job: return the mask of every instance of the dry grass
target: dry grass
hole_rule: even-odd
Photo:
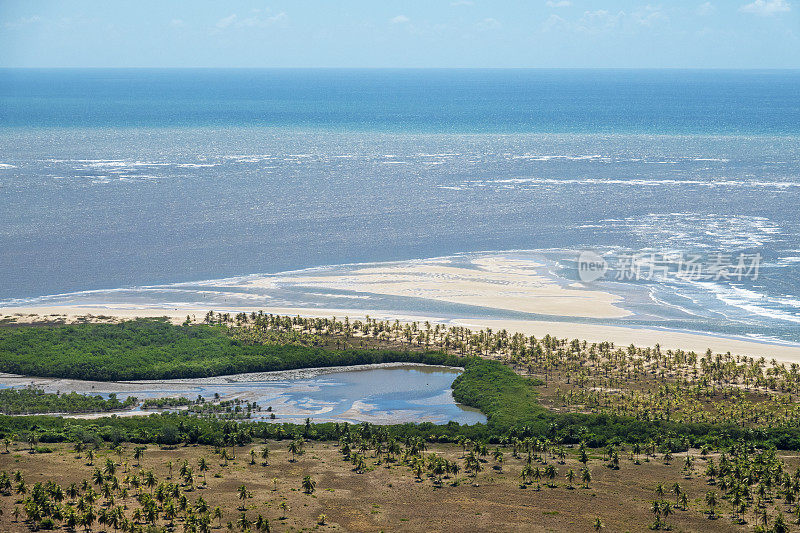
[[[618,471],[606,467],[601,457],[593,456],[589,464],[593,479],[588,489],[582,488],[579,475],[570,489],[564,476],[570,467],[578,474],[581,466],[571,449],[564,465],[553,462],[558,469],[557,488],[548,488],[543,478],[539,492],[535,486],[521,489],[519,474],[524,463],[505,449],[505,462],[500,472],[490,455],[475,484],[461,472],[459,486],[452,486],[450,478],[438,489],[428,477],[419,482],[408,466],[398,463],[377,465],[368,452],[368,470],[361,474],[354,472],[350,463],[344,462],[335,443],[307,443],[305,454],[292,464],[284,442],[270,442],[270,465],[250,464],[249,447],[237,448],[237,458],[225,467],[209,446],[183,447],[165,450],[150,445],[144,455],[140,469],[153,470],[161,481],[168,477],[167,461],[174,462],[172,482],[177,482],[178,468],[185,459],[194,467],[196,482],[201,483],[196,461],[202,456],[209,460],[208,487],[187,492],[190,502],[202,496],[211,507],[219,506],[225,510],[222,532],[227,521],[239,518],[237,488],[243,484],[253,493],[246,503],[248,515],[253,520],[259,512],[271,520],[273,531],[319,530],[354,531],[591,531],[595,517],[600,517],[607,532],[646,531],[653,520],[650,510],[657,483],[663,483],[667,491],[676,480],[689,496],[689,511],[676,509],[668,520],[674,531],[750,531],[753,525],[736,526],[728,516],[729,505],[722,499],[717,520],[706,519],[703,495],[712,488],[699,473],[705,463],[697,458],[698,474],[687,480],[681,471],[680,453],[669,466],[657,459],[637,465],[624,458]],[[54,446],[54,453],[29,454],[21,443],[8,454],[0,454],[0,471],[21,471],[29,488],[37,481],[52,480],[64,486],[90,478],[95,468],[65,445]],[[0,497],[0,532],[29,531],[26,523],[13,521],[12,510],[20,497],[16,495]],[[132,457],[132,445],[127,446],[122,457],[108,450],[98,450],[93,464],[101,467],[107,458],[128,463],[128,470],[138,470]],[[454,445],[432,445],[427,452],[461,462],[462,449]],[[308,474],[318,483],[314,495],[302,493],[301,481]],[[290,509],[286,519],[281,520],[280,502],[286,501]],[[137,504],[131,496],[126,502],[129,516]],[[327,525],[318,525],[319,514],[327,515]],[[796,467],[796,458],[787,459],[787,466]],[[670,492],[664,498],[676,502]],[[96,523],[93,531],[105,531]],[[119,478],[125,477],[120,465]]]

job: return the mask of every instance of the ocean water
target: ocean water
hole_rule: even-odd
[[[800,341],[800,71],[554,71],[138,70],[0,70],[0,305],[113,300],[197,301],[205,280],[324,267],[325,272],[346,271],[352,263],[403,262],[445,256],[457,263],[484,253],[530,259],[545,265],[547,274],[566,283],[577,281],[576,256],[588,248],[610,259],[630,253],[761,255],[758,279],[687,280],[666,276],[630,281],[598,280],[596,286],[624,296],[633,316],[608,322],[693,330],[787,342]],[[295,288],[241,296],[266,305],[340,306],[432,312],[447,316],[514,316],[518,314],[343,292],[312,293]]]

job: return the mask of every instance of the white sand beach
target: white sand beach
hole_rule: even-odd
[[[249,280],[233,286],[270,288],[280,285],[304,286],[322,289],[334,289],[381,295],[417,298],[503,310],[571,317],[604,318],[618,318],[629,316],[631,312],[616,305],[623,300],[618,296],[607,292],[572,286],[564,286],[541,274],[541,264],[498,256],[472,258],[470,267],[448,265],[446,260],[430,260],[400,264],[360,267],[345,273],[320,275],[304,274],[272,277]]]

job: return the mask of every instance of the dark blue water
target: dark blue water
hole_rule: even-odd
[[[737,283],[719,279],[709,284],[653,283],[650,300],[637,306],[666,326],[800,341],[800,71],[462,70],[453,71],[241,70],[0,70],[0,300],[27,302],[48,294],[201,280],[357,262],[405,260],[487,250],[531,250],[554,261],[553,271],[567,278],[573,250],[761,253],[766,259],[760,280]],[[426,302],[404,302],[410,308],[428,311]],[[364,305],[391,304],[372,299]]]
[[[212,69],[68,70],[0,70],[0,124],[9,127],[111,127],[115,128],[154,127],[263,126],[336,130],[473,133],[612,133],[797,135],[800,131],[800,71],[569,70],[218,70]]]

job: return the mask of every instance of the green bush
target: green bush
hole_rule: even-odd
[[[328,350],[318,347],[293,344],[277,345],[246,344],[229,335],[225,326],[191,325],[176,326],[162,320],[140,319],[116,324],[87,324],[45,327],[0,328],[0,371],[35,376],[113,381],[122,380],[196,378],[252,372],[403,361],[436,364],[460,365],[458,357],[443,354],[382,350]]]

